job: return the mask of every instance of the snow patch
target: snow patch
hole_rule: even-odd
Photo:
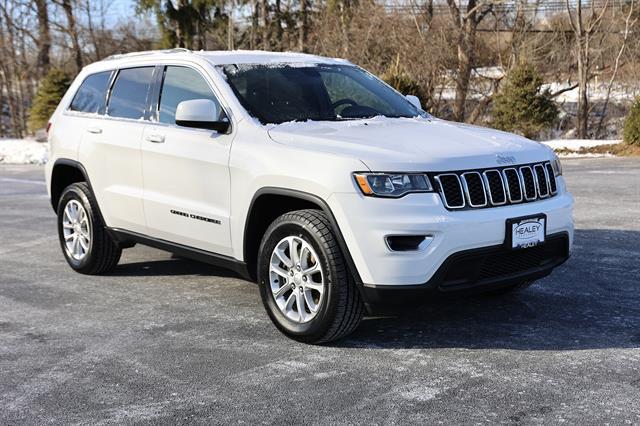
[[[41,143],[31,139],[0,139],[0,164],[45,164],[48,157],[48,143]]]
[[[348,60],[337,58],[330,58],[296,52],[274,52],[258,51],[236,50],[230,51],[203,51],[194,53],[202,56],[215,65],[240,64],[260,64],[264,65],[271,64],[294,63],[335,64],[350,64]]]
[[[616,156],[610,153],[583,153],[572,152],[568,153],[560,154],[559,157],[564,159],[565,158],[605,158],[614,157]]]
[[[577,151],[583,148],[589,148],[604,145],[608,145],[621,143],[623,141],[617,139],[613,140],[600,140],[578,139],[553,139],[555,140],[542,141],[542,143],[554,149],[563,149],[573,151]]]
[[[340,128],[359,127],[365,125],[383,126],[388,125],[394,125],[401,121],[409,122],[422,121],[431,121],[430,117],[423,117],[419,116],[413,117],[387,117],[383,115],[380,115],[368,118],[363,118],[345,119],[318,121],[308,119],[304,121],[299,120],[289,121],[281,123],[270,123],[263,125],[270,130],[276,129],[286,131],[323,129],[325,129],[330,126]]]

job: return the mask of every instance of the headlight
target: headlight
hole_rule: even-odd
[[[562,175],[562,167],[561,163],[559,159],[556,155],[552,161],[551,160],[551,164],[555,177]]]
[[[355,173],[354,177],[358,185],[364,194],[370,196],[386,197],[397,198],[409,193],[430,192],[433,188],[426,174],[414,173]]]

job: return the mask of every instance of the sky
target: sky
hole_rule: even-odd
[[[117,23],[121,19],[133,16],[135,13],[135,0],[104,0],[106,4],[112,4],[107,12],[107,24],[113,24]]]

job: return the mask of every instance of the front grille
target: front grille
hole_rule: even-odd
[[[472,250],[455,254],[446,261],[438,275],[440,289],[444,290],[481,285],[488,282],[515,277],[553,267],[564,261],[568,256],[568,239],[566,234],[556,234],[547,236],[546,242],[534,247],[517,250],[512,250],[503,246]]]
[[[550,163],[538,163],[524,166],[477,170],[470,170],[457,172],[433,173],[432,176],[437,184],[437,188],[444,202],[445,207],[452,210],[482,208],[521,203],[534,201],[552,196],[557,193],[557,183]]]

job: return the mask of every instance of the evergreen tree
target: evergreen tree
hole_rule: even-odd
[[[493,119],[493,126],[500,129],[521,134],[529,138],[536,138],[541,131],[551,126],[557,119],[559,112],[557,107],[553,101],[549,90],[540,90],[544,80],[532,65],[525,63],[520,63],[510,72],[503,88],[494,98]]]
[[[36,94],[31,108],[29,113],[28,126],[30,131],[33,132],[45,128],[49,119],[55,110],[57,106],[69,87],[70,83],[68,76],[61,69],[51,69],[44,77]]]
[[[623,141],[627,144],[640,146],[640,96],[634,103],[625,121],[624,128],[623,137]]]
[[[206,29],[214,25],[214,20],[222,18],[220,5],[224,2],[217,0],[180,0],[174,1],[152,0],[138,0],[137,5],[138,14],[151,11],[155,14],[162,38],[159,43],[158,48],[175,48],[202,49],[206,48]]]

